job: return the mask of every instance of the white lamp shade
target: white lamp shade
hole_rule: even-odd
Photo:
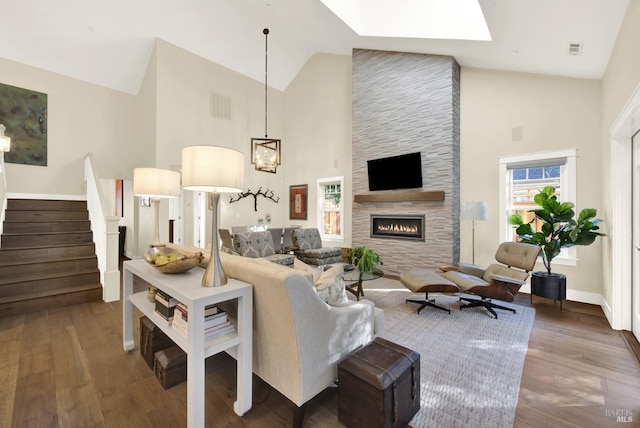
[[[461,220],[474,221],[484,221],[488,220],[488,213],[486,203],[481,201],[472,201],[470,202],[466,202],[462,204],[460,216]]]
[[[180,172],[154,168],[135,168],[133,180],[133,192],[135,196],[154,198],[176,198],[180,196]]]
[[[231,193],[241,191],[244,186],[244,155],[238,151],[227,148],[214,146],[187,146],[182,149],[182,184],[183,188],[194,191],[199,191],[221,193]]]

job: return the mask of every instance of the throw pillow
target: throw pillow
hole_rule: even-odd
[[[342,266],[336,266],[322,273],[316,284],[316,290],[321,299],[331,306],[343,306],[348,304],[348,296],[347,298],[344,282],[344,270]]]

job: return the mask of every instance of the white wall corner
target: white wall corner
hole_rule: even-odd
[[[616,330],[619,330],[623,329],[619,326],[616,326],[614,322],[613,311],[611,306],[608,301],[606,301],[603,297],[601,307],[611,327]]]

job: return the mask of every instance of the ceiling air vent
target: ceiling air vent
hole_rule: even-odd
[[[568,48],[568,54],[576,56],[581,54],[582,50],[582,43],[569,43]]]

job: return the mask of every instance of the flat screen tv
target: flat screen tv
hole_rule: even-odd
[[[400,189],[421,188],[423,184],[422,178],[421,157],[421,153],[417,152],[402,155],[371,160],[367,160],[368,171],[369,191]]]

